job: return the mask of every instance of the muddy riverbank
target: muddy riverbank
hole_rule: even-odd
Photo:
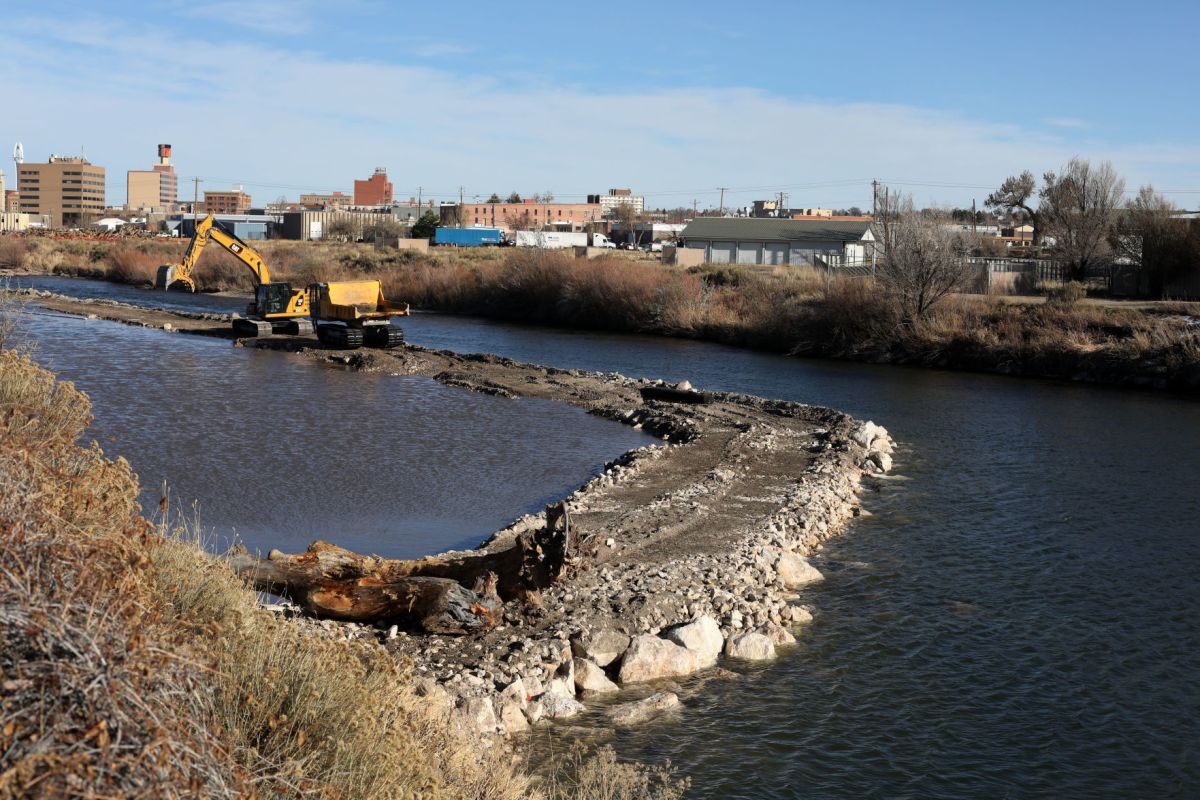
[[[889,468],[891,444],[884,430],[829,409],[727,393],[705,393],[699,403],[654,396],[655,382],[605,374],[551,368],[488,355],[467,356],[409,346],[391,351],[330,352],[303,338],[279,338],[244,341],[245,346],[288,349],[321,364],[374,372],[429,376],[445,384],[505,397],[535,397],[565,402],[655,434],[664,444],[632,450],[566,499],[580,547],[580,561],[569,579],[521,602],[509,602],[497,628],[472,637],[426,636],[391,628],[313,622],[336,636],[379,638],[394,655],[411,661],[427,696],[475,730],[514,733],[543,718],[562,718],[578,713],[587,694],[645,685],[713,668],[720,656],[766,659],[790,639],[789,629],[812,618],[798,590],[820,577],[803,560],[859,511],[857,495],[865,476]],[[37,294],[26,298],[47,309],[179,332],[229,337],[227,319],[218,314],[188,314]],[[519,534],[545,524],[536,514],[494,534],[482,547],[501,548]],[[652,708],[661,709],[673,701],[659,699]]]

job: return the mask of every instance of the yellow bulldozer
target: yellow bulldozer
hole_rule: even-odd
[[[316,331],[320,341],[328,346],[343,348],[372,347],[395,347],[403,341],[403,330],[390,324],[391,318],[410,314],[408,304],[392,304],[384,298],[380,281],[372,280],[314,283],[305,288],[293,288],[289,282],[272,281],[265,260],[255,249],[208,216],[197,222],[192,239],[180,263],[160,266],[156,276],[156,288],[196,291],[195,268],[208,241],[215,241],[249,269],[255,280],[255,297],[248,305],[244,317],[235,315],[232,322],[235,333],[245,336],[264,336],[276,333],[308,335]]]

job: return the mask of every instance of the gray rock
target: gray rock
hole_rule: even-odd
[[[698,671],[703,665],[699,656],[694,652],[673,642],[648,634],[643,634],[633,639],[622,660],[618,678],[619,683],[624,684],[685,675]]]
[[[696,653],[705,667],[715,664],[723,646],[723,640],[718,623],[709,616],[700,616],[688,623],[670,629],[663,634],[667,639]]]
[[[617,691],[619,687],[609,679],[605,673],[599,666],[588,660],[576,658],[574,662],[574,676],[575,684],[579,692],[600,693],[607,693]]]
[[[454,718],[456,722],[469,732],[475,732],[487,734],[495,733],[498,726],[498,722],[491,699],[487,697],[470,697],[464,699],[454,713]]]
[[[630,726],[639,724],[669,709],[679,705],[679,697],[673,692],[658,692],[644,699],[614,706],[605,713],[612,725],[620,727]]]
[[[759,628],[759,632],[766,635],[774,647],[795,643],[796,639],[785,627],[773,622],[768,622]]]
[[[520,733],[528,729],[529,724],[522,707],[516,700],[510,699],[498,698],[497,703],[499,710],[499,722],[508,736]]]
[[[585,710],[583,704],[573,698],[549,693],[545,693],[535,700],[527,711],[530,720],[534,722],[534,714],[528,712],[536,708],[540,711],[536,716],[554,719],[560,719],[572,717]]]
[[[761,633],[753,632],[734,634],[727,640],[724,651],[726,656],[746,660],[767,660],[775,657],[775,648],[769,637]]]
[[[801,606],[792,606],[790,610],[792,623],[795,625],[812,623],[813,619],[813,614],[807,607]]]
[[[612,629],[602,629],[572,638],[571,645],[572,654],[577,657],[589,660],[601,667],[605,667],[617,659],[628,647],[630,643],[630,637]]]
[[[776,568],[779,583],[786,589],[795,589],[824,580],[824,576],[804,558],[788,551],[780,551],[779,559]]]

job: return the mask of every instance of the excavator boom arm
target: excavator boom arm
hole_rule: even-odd
[[[197,287],[193,273],[206,244],[211,240],[215,241],[236,257],[254,274],[257,285],[262,285],[270,282],[269,271],[263,258],[256,250],[238,237],[226,231],[218,225],[211,214],[196,223],[195,233],[180,263],[160,268],[157,280],[158,288],[166,289],[173,284],[185,284],[190,291],[195,291]]]

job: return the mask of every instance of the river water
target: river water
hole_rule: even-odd
[[[1035,380],[783,358],[693,342],[562,331],[420,314],[403,323],[411,341],[429,346],[488,352],[559,366],[625,372],[832,406],[886,425],[901,444],[894,477],[864,501],[873,514],[858,521],[815,560],[829,579],[805,594],[818,615],[793,648],[769,665],[743,669],[745,680],[712,683],[674,719],[616,735],[620,755],[650,761],[668,758],[694,781],[691,798],[1198,797],[1200,785],[1200,404],[1181,398]],[[323,392],[354,394],[337,388],[371,376],[331,374],[287,361],[287,356],[221,349],[230,379],[259,384],[258,359],[309,375]],[[346,399],[342,413],[359,425],[388,430],[395,443],[407,432],[366,415],[405,400],[390,383],[379,391],[388,401],[364,407]],[[509,412],[514,406],[426,384],[411,383],[413,394],[443,391],[446,403],[473,404],[476,417]],[[480,481],[463,483],[454,503],[437,504],[438,513],[450,513],[497,489]],[[598,422],[581,417],[523,428],[513,447],[560,427]],[[180,458],[214,446],[213,429],[202,429]],[[230,430],[245,430],[242,409],[220,413]],[[143,374],[126,382],[123,397],[148,390]],[[280,474],[258,475],[259,492],[273,492]],[[160,333],[120,328],[117,336],[168,339]],[[394,473],[398,481],[422,468],[407,458]],[[287,508],[276,504],[275,527],[288,529]],[[134,420],[116,421],[113,430],[123,437]],[[97,373],[96,362],[77,365],[80,374]],[[577,483],[583,464],[557,485]],[[547,404],[532,413],[540,419],[556,411]]]

